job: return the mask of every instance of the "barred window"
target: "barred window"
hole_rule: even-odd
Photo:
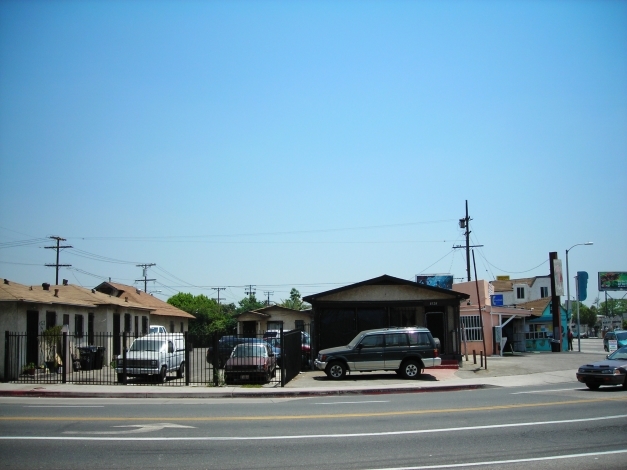
[[[482,341],[483,339],[481,325],[481,320],[479,315],[470,315],[466,316],[461,316],[460,319],[462,327],[465,328],[466,340],[469,341]]]

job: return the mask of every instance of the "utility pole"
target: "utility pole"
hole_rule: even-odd
[[[55,285],[59,284],[58,279],[59,281],[59,267],[69,267],[72,265],[66,264],[59,264],[59,253],[60,249],[69,248],[74,248],[68,245],[60,246],[60,241],[66,241],[66,239],[56,236],[51,236],[47,238],[56,240],[56,246],[48,246],[43,248],[48,249],[56,249],[56,264],[46,264],[46,266],[51,267],[56,267],[56,278]]]
[[[245,291],[245,295],[246,293],[249,297],[250,300],[253,296],[254,296],[256,292],[253,288],[257,286],[251,285],[250,284],[246,290]]]
[[[270,295],[274,293],[273,291],[264,291],[264,294],[267,295],[266,307],[270,305]]]
[[[218,287],[216,288],[212,288],[212,290],[216,290],[217,292],[217,299],[213,299],[217,301],[217,302],[220,309],[220,291],[227,289],[224,287]]]
[[[466,199],[465,207],[466,211],[466,216],[459,220],[459,224],[460,228],[466,228],[465,235],[466,242],[465,247],[461,245],[456,245],[452,247],[454,249],[465,248],[466,254],[467,276],[467,281],[470,282],[471,281],[470,260],[470,248],[478,247],[482,247],[484,245],[475,245],[471,246],[470,243],[469,236],[471,232],[469,229],[469,223],[472,219],[469,217],[468,208],[468,202]]]
[[[144,282],[144,292],[148,293],[147,292],[147,282],[150,281],[156,281],[156,279],[147,279],[147,269],[152,266],[153,266],[157,265],[154,263],[149,263],[145,264],[135,265],[138,267],[142,267],[143,269],[143,279],[135,280],[135,282]]]

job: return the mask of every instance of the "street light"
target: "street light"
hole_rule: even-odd
[[[570,250],[577,246],[586,245],[593,245],[593,242],[588,242],[576,244],[572,246],[566,250],[566,259],[567,281],[567,314],[568,318],[571,318],[571,303],[569,285],[569,268],[568,255]],[[579,308],[577,312],[578,342],[578,352],[581,352],[581,342],[580,344],[581,334],[580,325]]]

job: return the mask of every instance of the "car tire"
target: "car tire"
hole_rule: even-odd
[[[158,379],[159,383],[166,383],[167,369],[165,365],[163,365],[161,369],[159,376],[158,374]]]
[[[336,380],[340,380],[344,378],[346,374],[346,366],[342,362],[338,361],[332,361],[327,367],[325,371],[326,375],[331,379]]]
[[[118,383],[123,384],[124,382],[124,374],[122,373],[117,373],[117,381]]]
[[[422,364],[417,361],[412,359],[413,360],[408,360],[404,362],[401,366],[401,374],[405,379],[414,380],[420,377],[422,370]]]
[[[600,384],[596,383],[586,383],[586,386],[591,390],[598,390],[600,386]]]
[[[185,362],[181,362],[181,364],[178,370],[177,371],[177,378],[183,378],[185,375]]]
[[[627,375],[624,382],[623,381],[622,387],[623,389],[627,389]]]

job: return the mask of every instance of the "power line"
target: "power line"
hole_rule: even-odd
[[[155,266],[155,263],[149,263],[145,264],[138,264],[137,267],[141,267],[143,268],[143,272],[144,292],[148,293],[147,292],[147,282],[150,281],[156,281],[156,279],[147,279],[147,273],[148,267]],[[136,280],[135,282],[141,282],[142,280],[141,278],[140,280]]]

